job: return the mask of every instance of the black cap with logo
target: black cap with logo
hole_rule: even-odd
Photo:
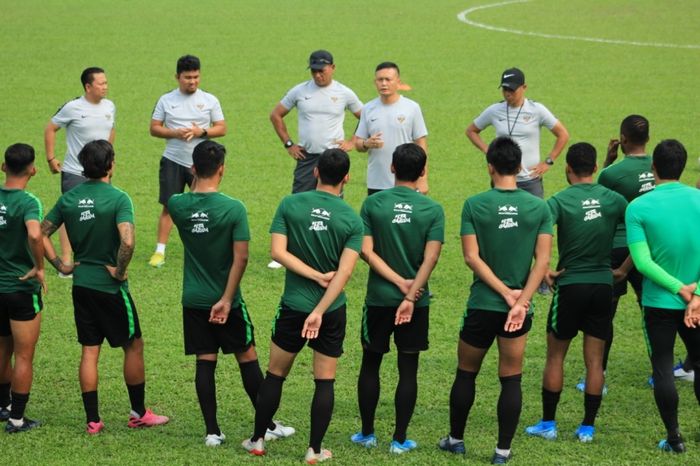
[[[503,88],[504,87],[511,90],[515,90],[521,86],[525,84],[525,78],[524,74],[520,69],[516,68],[509,68],[502,73],[501,79],[501,83],[499,87]]]
[[[317,50],[312,53],[309,58],[309,64],[308,68],[315,70],[322,70],[325,66],[333,64],[333,57],[331,53],[325,50]]]

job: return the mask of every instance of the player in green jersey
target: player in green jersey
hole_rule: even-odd
[[[657,145],[653,154],[653,168],[656,184],[654,191],[633,201],[626,210],[627,241],[634,264],[644,277],[642,299],[644,311],[643,327],[653,371],[655,400],[668,436],[657,445],[665,451],[681,453],[686,450],[678,425],[678,396],[673,377],[673,350],[676,333],[686,346],[689,358],[695,371],[700,370],[700,277],[700,238],[697,234],[700,226],[700,192],[679,182],[687,160],[687,152],[681,143],[675,140],[664,140]],[[700,404],[700,378],[695,378],[694,385],[696,399]]]
[[[5,183],[0,190],[0,287],[0,420],[7,421],[5,429],[8,433],[22,432],[39,426],[40,422],[26,418],[24,414],[33,380],[33,358],[40,330],[42,302],[40,289],[44,288],[44,250],[40,226],[42,207],[40,201],[25,190],[30,179],[36,174],[34,149],[30,145],[18,143],[7,148],[2,170],[6,175]],[[10,362],[14,354],[14,369]]]
[[[584,401],[584,419],[574,435],[582,442],[592,442],[595,431],[594,422],[601,402],[604,379],[603,358],[605,345],[612,323],[612,272],[610,266],[610,256],[617,224],[623,222],[627,202],[621,195],[593,182],[593,175],[597,169],[595,148],[587,143],[578,143],[570,146],[566,156],[566,177],[571,186],[549,198],[548,203],[553,219],[553,223],[557,224],[559,260],[556,272],[549,271],[545,279],[554,291],[547,323],[547,359],[543,374],[542,394],[543,414],[541,421],[525,429],[527,434],[554,440],[558,434],[555,416],[564,381],[564,361],[571,341],[580,330],[584,333],[583,352],[587,372]]]
[[[498,403],[498,418],[499,430],[497,447],[492,459],[493,464],[506,463],[511,456],[511,443],[517,427],[522,406],[521,377],[527,334],[532,324],[532,307],[530,300],[548,269],[552,236],[551,216],[545,201],[516,187],[516,175],[520,171],[522,154],[518,145],[509,137],[498,137],[490,145],[487,152],[488,171],[493,183],[493,189],[465,200],[462,215],[462,247],[465,261],[474,274],[458,344],[458,366],[450,397],[450,435],[439,442],[440,449],[456,453],[465,453],[464,432],[467,418],[475,397],[475,381],[486,353],[496,338],[498,343],[501,391]]]
[[[167,206],[184,246],[185,251],[182,300],[185,353],[196,355],[195,387],[206,427],[205,445],[218,446],[226,439],[217,422],[217,408],[215,374],[219,349],[225,354],[234,354],[239,364],[244,389],[254,405],[263,376],[255,348],[254,329],[240,290],[240,283],[248,261],[248,243],[250,236],[246,210],[242,203],[218,191],[224,172],[225,147],[208,139],[194,147],[192,172],[196,181],[191,192],[170,196]],[[269,426],[264,438],[270,440],[291,435],[295,430],[276,422]]]
[[[346,317],[344,286],[349,279],[361,250],[363,229],[361,219],[339,196],[348,180],[350,161],[348,155],[340,149],[328,149],[322,153],[314,170],[318,182],[316,190],[286,196],[279,205],[270,229],[272,235],[271,248],[272,258],[286,267],[285,287],[273,326],[268,371],[258,393],[253,437],[243,441],[243,447],[253,455],[265,454],[264,434],[280,403],[283,382],[289,373],[296,357],[306,343],[313,351],[313,370],[315,389],[311,410],[310,438],[305,460],[311,464],[331,458],[331,452],[320,447],[331,418],[334,401],[334,384],[338,357],[343,353]]]
[[[370,265],[370,271],[361,329],[363,356],[358,382],[358,401],[362,422],[362,430],[350,437],[354,443],[368,447],[376,447],[377,441],[374,432],[374,419],[380,392],[380,368],[383,357],[389,350],[389,343],[392,332],[397,347],[399,379],[395,394],[396,424],[389,452],[400,454],[414,449],[417,445],[415,441],[406,438],[406,432],[415,406],[417,395],[417,374],[420,351],[428,350],[429,304],[428,279],[438,260],[444,238],[444,212],[439,204],[417,191],[419,178],[423,175],[427,159],[424,150],[414,142],[398,145],[393,154],[391,169],[395,176],[395,187],[367,197],[361,209],[365,230],[362,252],[363,259]]]
[[[75,267],[65,265],[46,240],[46,256],[59,272],[74,274],[72,293],[78,340],[82,346],[79,378],[87,421],[87,434],[98,434],[105,426],[98,413],[98,361],[102,344],[106,338],[112,348],[121,347],[124,352],[124,374],[131,405],[128,428],[147,427],[166,423],[168,418],[154,413],[144,405],[145,393],[144,346],[136,306],[128,290],[127,271],[135,247],[133,205],[128,195],[110,184],[114,168],[114,151],[110,143],[104,140],[96,140],[85,145],[78,155],[84,175],[88,180],[62,195],[41,224],[42,233],[48,238],[64,224],[75,255]]]

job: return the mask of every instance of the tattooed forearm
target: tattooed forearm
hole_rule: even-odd
[[[60,225],[55,225],[50,221],[46,219],[44,219],[41,224],[41,231],[44,236],[49,237],[58,229]]]
[[[120,236],[120,246],[117,255],[117,275],[121,277],[125,276],[127,268],[133,255],[135,245],[134,236],[134,225],[125,221],[124,223],[117,224]]]

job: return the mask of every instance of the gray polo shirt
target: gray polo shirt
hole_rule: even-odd
[[[496,137],[509,136],[520,146],[522,153],[522,169],[517,176],[517,181],[527,181],[534,178],[528,168],[540,163],[540,127],[545,126],[551,130],[559,120],[543,105],[525,98],[522,108],[507,107],[507,103],[503,101],[490,106],[472,122],[480,131],[489,126],[494,126]]]
[[[367,103],[363,109],[358,127],[355,134],[359,137],[365,139],[381,131],[384,143],[382,148],[373,148],[368,151],[367,186],[370,189],[388,189],[393,187],[395,183],[394,176],[391,172],[392,155],[396,147],[401,144],[413,142],[427,135],[428,133],[419,104],[401,95],[399,100],[392,104],[383,104],[379,97]]]
[[[50,120],[53,124],[66,129],[66,138],[67,150],[61,171],[82,176],[83,168],[78,159],[78,155],[86,143],[96,140],[108,140],[115,123],[116,108],[112,101],[105,99],[96,104],[89,102],[85,97],[81,96],[64,104]]]
[[[320,153],[327,149],[338,147],[335,141],[344,139],[344,133],[343,126],[346,108],[354,114],[362,109],[362,103],[353,91],[337,81],[333,81],[326,87],[318,87],[312,79],[293,87],[280,102],[288,111],[296,106],[298,113],[298,124],[299,144],[307,153]]]

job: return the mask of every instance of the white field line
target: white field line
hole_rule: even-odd
[[[520,3],[527,3],[531,0],[512,0],[508,1],[476,6],[463,11],[457,14],[457,19],[462,22],[471,26],[493,31],[503,32],[520,35],[538,37],[549,39],[568,40],[610,44],[638,46],[645,47],[670,48],[683,49],[700,49],[700,45],[688,44],[675,44],[652,42],[647,42],[607,39],[591,37],[573,36],[526,31],[494,26],[477,22],[467,18],[470,14],[476,11],[485,9],[494,8]]]

